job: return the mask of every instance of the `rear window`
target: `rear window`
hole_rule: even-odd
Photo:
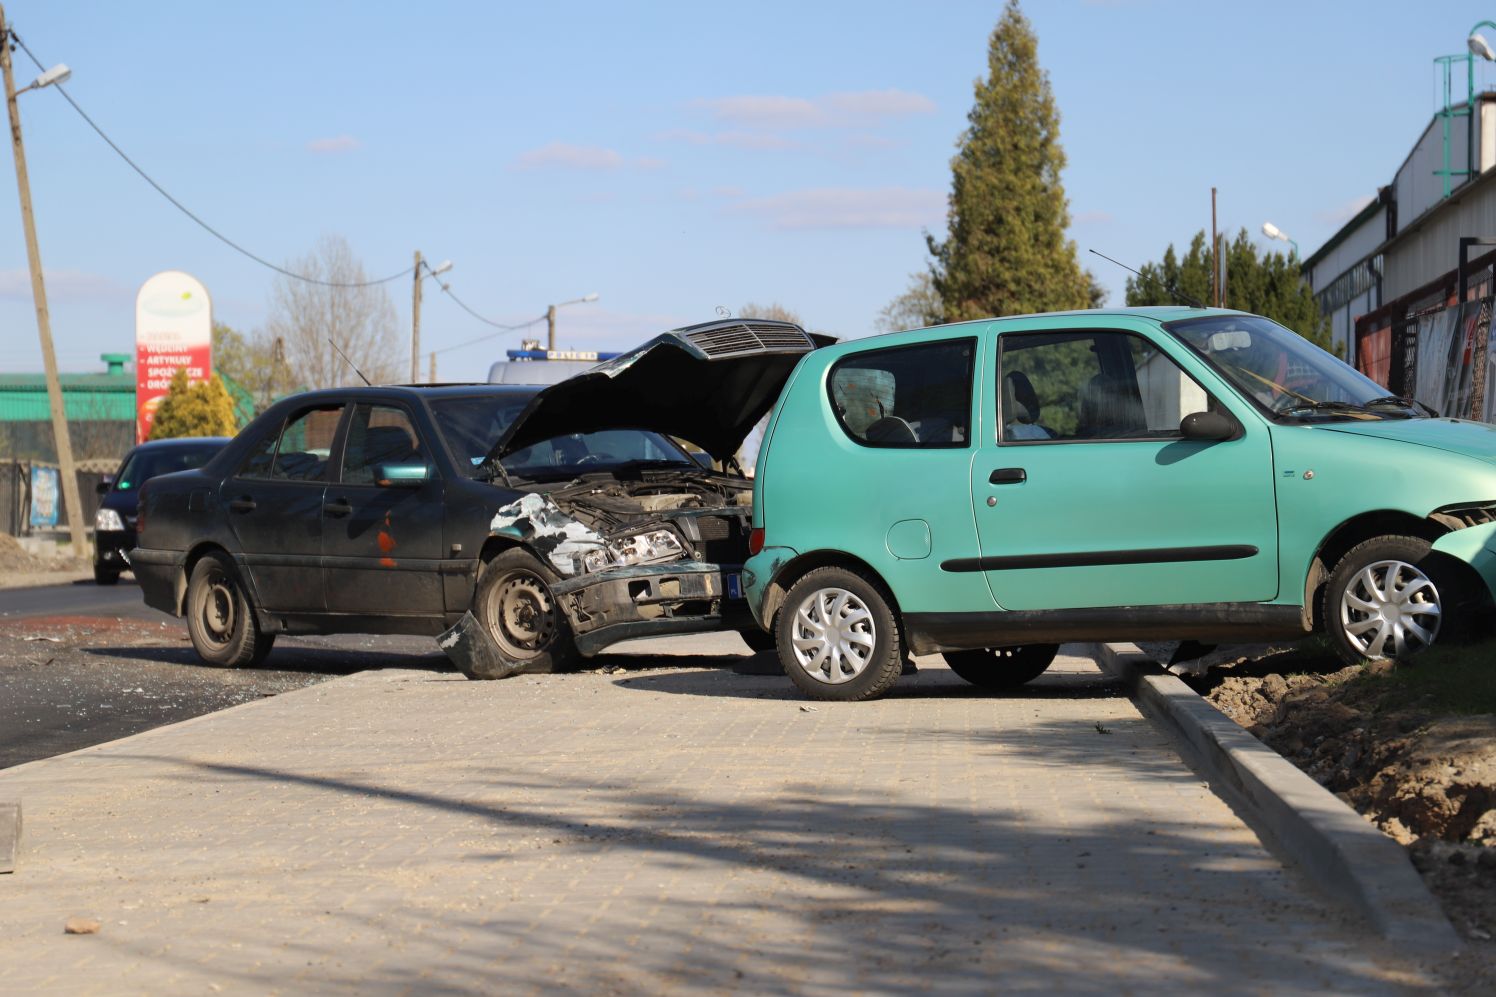
[[[970,440],[972,382],[977,340],[969,338],[855,353],[833,365],[827,382],[831,405],[844,432],[858,444],[873,447],[925,449],[967,447]]]

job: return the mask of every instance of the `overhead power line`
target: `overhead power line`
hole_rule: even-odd
[[[227,237],[190,210],[147,173],[117,145],[71,96],[61,84],[52,84],[71,106],[113,151],[143,179],[182,213],[214,237],[245,257],[285,276],[311,284],[330,287],[355,288],[380,285],[411,275],[415,268],[411,267],[385,277],[370,281],[350,282],[328,281],[306,276],[277,265],[251,252]],[[45,72],[45,66],[12,29],[10,36],[40,70]]]

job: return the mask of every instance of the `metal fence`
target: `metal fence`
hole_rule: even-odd
[[[44,462],[20,461],[0,461],[0,529],[14,536],[65,531],[71,527],[64,503],[58,502],[55,526],[36,527],[32,526],[34,468],[56,470],[57,465]],[[91,530],[101,499],[97,486],[114,470],[91,466],[76,472],[86,529]]]

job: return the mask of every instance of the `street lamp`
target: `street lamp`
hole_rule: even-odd
[[[595,302],[599,297],[598,293],[594,292],[580,298],[549,305],[547,311],[548,335],[548,350],[553,352],[556,348],[555,326],[557,309],[571,304]]]
[[[427,276],[436,276],[451,270],[453,265],[450,260],[444,261],[434,268],[425,263],[419,250],[414,253],[415,264],[413,270],[413,296],[411,354],[411,384],[419,383],[419,366],[420,352],[419,337],[423,279]]]
[[[63,493],[64,507],[69,522],[73,557],[78,560],[86,556],[87,539],[70,437],[50,327],[50,320],[32,208],[11,55],[10,26],[0,6],[0,72],[2,72],[12,136],[22,219],[49,400],[49,405]],[[37,89],[66,80],[71,73],[66,66],[60,64],[43,73],[24,90]]]
[[[1482,35],[1478,33],[1480,28],[1485,27],[1496,29],[1496,23],[1489,21],[1480,21],[1472,28],[1467,39],[1467,46],[1470,53],[1475,56],[1486,60],[1496,62],[1496,52]]]
[[[1296,258],[1299,254],[1299,248],[1297,243],[1270,221],[1263,222],[1262,229],[1264,235],[1271,239],[1287,242],[1291,245],[1293,253]]]

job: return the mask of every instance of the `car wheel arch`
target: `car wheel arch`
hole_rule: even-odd
[[[903,628],[902,611],[896,596],[879,571],[863,559],[844,551],[825,549],[805,552],[784,563],[765,587],[762,618],[767,629],[773,633],[774,622],[788,592],[799,579],[811,571],[825,567],[840,567],[863,574],[877,587],[892,609],[902,634]]]
[[[1316,631],[1322,631],[1325,623],[1320,605],[1322,591],[1339,561],[1352,549],[1365,541],[1381,536],[1414,536],[1432,542],[1450,531],[1447,526],[1430,517],[1422,517],[1399,510],[1383,509],[1360,513],[1341,522],[1326,534],[1311,558],[1305,579],[1303,611],[1306,624]]]
[[[223,544],[212,541],[202,541],[190,548],[186,553],[175,583],[174,599],[179,616],[185,616],[188,581],[197,563],[205,556],[212,554],[219,555],[231,563],[238,564],[233,555]],[[250,581],[244,573],[240,571],[240,582],[244,585],[256,607],[258,606],[258,598]]]

